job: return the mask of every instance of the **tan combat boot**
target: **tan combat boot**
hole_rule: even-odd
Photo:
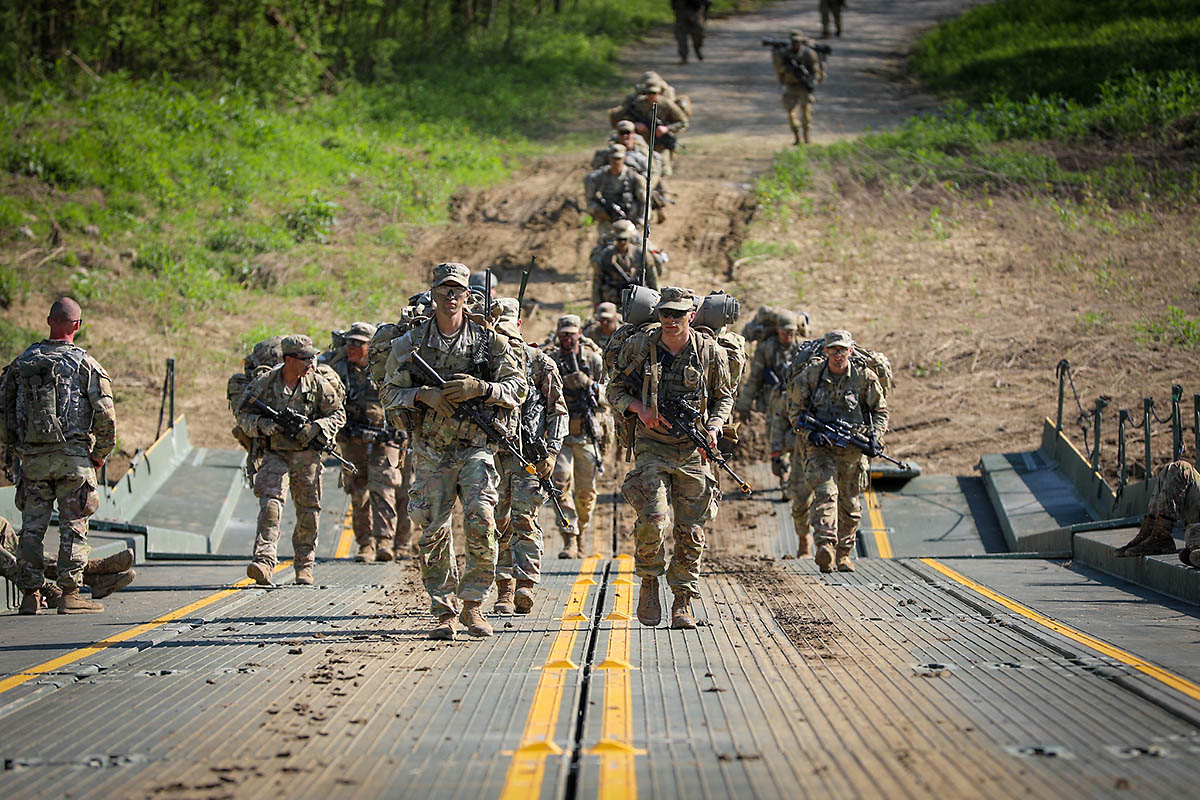
[[[1129,557],[1173,554],[1177,552],[1172,532],[1175,522],[1173,518],[1164,516],[1147,514],[1144,518],[1138,533],[1131,541],[1116,551],[1116,557]]]
[[[477,601],[464,601],[462,611],[459,615],[459,619],[467,629],[468,634],[477,637],[490,637],[493,633],[493,628],[484,617],[480,609],[481,603]]]
[[[257,585],[268,586],[273,585],[272,580],[272,574],[273,570],[266,564],[259,562],[252,562],[247,568],[247,576],[253,580]]]
[[[379,562],[390,562],[394,560],[395,555],[390,541],[383,539],[378,541],[376,548],[375,560]]]
[[[89,576],[85,576],[84,582],[91,590],[93,600],[99,600],[130,585],[137,575],[134,569],[128,569],[118,573]]]
[[[428,633],[428,638],[434,640],[453,640],[455,631],[455,622],[457,615],[452,612],[441,614],[438,618],[438,624]]]
[[[516,613],[523,614],[527,614],[531,613],[534,602],[534,596],[533,589],[535,584],[533,580],[525,579],[517,579],[516,583],[515,606]]]
[[[313,585],[313,568],[310,564],[309,566],[299,567],[295,568],[295,583],[298,585]]]
[[[695,629],[697,624],[695,619],[690,612],[690,596],[686,594],[675,594],[672,607],[672,616],[671,629]]]
[[[812,556],[811,545],[811,534],[805,533],[799,536],[798,541],[798,545],[796,553],[796,558],[807,558]]]
[[[41,590],[25,591],[18,609],[18,615],[38,615],[40,612],[42,599]]]
[[[134,555],[133,550],[127,549],[105,558],[88,560],[84,569],[84,576],[91,575],[116,574],[129,570],[133,567]]]
[[[368,563],[376,560],[376,544],[374,540],[368,540],[367,542],[360,544],[357,552],[354,559],[358,562]]]
[[[580,535],[573,533],[563,533],[564,542],[563,547],[558,556],[559,559],[568,559],[577,557],[578,541]]]
[[[65,591],[58,602],[58,614],[67,614],[99,613],[104,611],[104,606],[100,603],[87,599],[80,594],[79,588]]]
[[[58,601],[62,596],[62,591],[56,584],[47,582],[41,587],[40,592],[44,607],[48,608],[57,606]]]
[[[497,597],[494,605],[493,612],[497,614],[514,614],[516,609],[514,599],[514,580],[510,578],[496,580],[497,590]]]
[[[835,562],[837,571],[842,572],[855,572],[856,568],[851,558],[851,550],[838,547]]]
[[[832,573],[834,570],[834,561],[835,555],[834,550],[834,546],[830,544],[822,544],[817,547],[815,559],[821,573]]]
[[[659,594],[657,577],[643,577],[640,590],[637,611],[637,618],[644,626],[654,627],[661,623],[662,609]]]

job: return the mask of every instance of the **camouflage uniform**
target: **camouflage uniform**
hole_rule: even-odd
[[[356,474],[343,469],[341,481],[351,498],[353,526],[356,542],[360,548],[377,546],[384,552],[390,551],[395,536],[397,516],[397,488],[401,482],[399,467],[403,454],[401,447],[405,434],[387,428],[378,390],[367,367],[359,367],[347,357],[336,362],[332,367],[346,389],[346,423],[337,437],[342,456],[356,466]],[[356,322],[347,330],[346,341],[368,343],[376,328],[366,323]]]
[[[809,143],[813,98],[812,93],[793,72],[786,67],[781,48],[774,48],[772,54],[773,66],[783,90],[781,101],[788,114],[789,122],[797,144],[803,139],[804,143]],[[799,51],[795,54],[798,61],[809,69],[815,83],[822,83],[825,78],[824,64],[802,35],[793,32],[790,39],[794,47],[799,45]]]
[[[841,15],[844,4],[844,0],[819,0],[819,9],[821,18],[822,30],[822,38],[829,38],[830,32],[830,17],[832,16],[835,26],[837,37],[841,38],[842,30],[842,22]]]
[[[652,112],[655,103],[648,101],[647,94],[657,93],[657,123],[667,128],[669,133],[677,135],[687,129],[689,122],[689,116],[679,105],[663,96],[661,84],[643,84],[639,89],[639,94],[631,102],[627,102],[616,115],[619,119],[627,119],[635,123],[648,127],[655,118]],[[668,176],[672,175],[672,150],[661,136],[655,136],[655,150],[663,155],[663,175]]]
[[[227,383],[227,399],[229,407],[235,418],[235,424],[231,432],[235,440],[247,451],[246,474],[251,484],[262,458],[261,449],[256,438],[249,435],[236,422],[237,408],[246,389],[253,380],[282,362],[281,344],[283,336],[274,336],[256,343],[244,360],[243,372],[232,374]]]
[[[615,303],[609,302],[597,303],[595,316],[587,321],[582,330],[583,336],[595,343],[602,355],[607,348],[610,340],[620,326],[620,320]],[[602,319],[615,319],[617,324],[612,333],[604,334],[602,328]]]
[[[659,286],[657,265],[653,264],[646,265],[644,272],[644,283],[641,282],[644,261],[640,247],[635,248],[632,244],[631,237],[623,231],[617,231],[614,240],[602,250],[594,262],[592,289],[593,306],[606,302],[620,305],[622,292],[631,284],[643,285],[656,290]],[[630,241],[623,253],[618,245],[618,241]],[[630,279],[622,278],[622,273]]]
[[[602,196],[607,202],[615,204],[621,208],[629,219],[634,220],[642,219],[647,197],[645,179],[626,165],[622,164],[620,171],[615,175],[608,166],[591,172],[585,177],[585,193],[588,205],[588,211],[597,219],[598,233],[601,240],[608,238],[613,232],[613,220],[603,219],[608,214],[596,200],[597,195]]]
[[[294,566],[297,572],[314,566],[321,498],[322,455],[307,442],[301,443],[276,428],[273,422],[250,407],[250,402],[256,398],[277,411],[291,410],[306,417],[320,428],[318,435],[324,442],[333,442],[346,420],[342,388],[331,372],[316,367],[300,378],[294,390],[287,388],[282,376],[283,364],[257,377],[247,389],[239,406],[238,421],[243,430],[259,439],[263,447],[263,460],[255,476],[253,490],[260,504],[252,562],[265,566],[268,576],[277,564],[277,546],[285,496],[289,490],[296,507],[296,522],[292,537]],[[288,336],[282,346],[284,356],[315,357],[317,353],[307,336]]]
[[[604,366],[602,354],[589,339],[581,339],[577,353],[566,353],[557,345],[548,349],[548,354],[554,361],[563,379],[565,400],[569,415],[569,431],[563,442],[553,474],[554,485],[562,494],[560,502],[570,525],[561,531],[565,541],[563,553],[578,556],[596,504],[596,477],[600,467],[596,460],[603,457],[605,420]],[[598,403],[594,418],[598,441],[592,442],[585,425],[583,400],[585,392],[592,392]],[[581,324],[577,315],[566,315],[558,320],[557,331],[581,331]],[[589,388],[570,388],[576,370],[590,378]]]
[[[674,32],[677,42],[681,63],[686,64],[688,60],[688,41],[690,36],[697,60],[703,60],[702,51],[704,36],[704,25],[708,6],[711,5],[711,0],[672,0],[671,4],[674,15]]]
[[[625,477],[622,493],[637,515],[635,542],[636,573],[643,578],[656,578],[666,572],[667,581],[676,597],[698,598],[699,568],[705,542],[703,526],[715,518],[719,488],[692,441],[663,430],[649,430],[638,420],[634,432],[635,467]],[[657,401],[680,397],[699,409],[705,428],[721,430],[733,408],[734,392],[724,354],[715,340],[693,330],[685,348],[675,357],[661,343],[661,329],[637,332],[624,344],[617,359],[609,394],[614,411],[622,416],[629,412],[632,401],[652,402],[642,376],[658,364]],[[674,547],[669,569],[665,564],[664,542],[672,510],[674,515]],[[679,301],[685,292],[688,305],[692,296],[689,291],[666,287],[659,307]]]
[[[29,594],[44,585],[43,539],[57,501],[60,535],[57,583],[67,593],[83,587],[83,573],[87,560],[87,520],[96,510],[100,501],[92,459],[105,460],[115,445],[115,417],[111,381],[97,361],[76,345],[62,340],[46,339],[27,348],[6,370],[0,381],[0,443],[15,447],[20,463],[20,475],[17,481],[16,504],[22,511],[22,526],[19,534],[20,588]]]
[[[512,432],[514,412],[524,401],[527,389],[522,358],[504,337],[465,317],[461,329],[449,338],[441,335],[434,316],[394,340],[386,367],[387,377],[380,394],[385,411],[396,427],[409,430],[412,444],[413,474],[408,511],[422,532],[418,545],[423,583],[430,596],[431,612],[439,618],[457,613],[459,601],[483,602],[494,580],[497,557],[495,509],[499,501],[497,489],[499,480],[492,447],[480,429],[464,417],[447,418],[417,401],[418,392],[429,382],[409,365],[410,354],[416,352],[446,380],[455,375],[469,375],[489,383],[489,397],[474,400],[504,428]],[[460,577],[450,530],[450,518],[456,498],[463,503],[466,570]],[[462,264],[444,264],[434,268],[435,281],[452,282],[466,288],[469,272]]]
[[[814,493],[809,518],[817,547],[835,547],[839,556],[848,555],[855,547],[861,512],[859,496],[869,481],[868,459],[860,450],[850,447],[819,446],[807,440],[801,448],[804,458],[804,479]],[[785,418],[794,421],[802,411],[824,421],[844,420],[864,434],[873,433],[881,444],[887,429],[888,409],[880,381],[875,372],[852,361],[844,374],[836,375],[829,371],[827,358],[821,358],[810,363],[793,376],[786,388]],[[825,346],[851,341],[848,332],[835,331],[826,335]]]

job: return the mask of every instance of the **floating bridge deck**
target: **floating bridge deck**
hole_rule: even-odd
[[[493,617],[494,637],[441,643],[424,639],[430,620],[413,561],[366,565],[350,561],[345,499],[328,473],[315,587],[295,587],[285,562],[272,589],[242,580],[257,506],[240,482],[237,455],[173,442],[171,459],[152,456],[140,469],[159,471],[140,501],[113,496],[107,536],[139,547],[138,582],[107,600],[103,616],[4,616],[0,661],[0,787],[5,797],[128,797],[423,796],[457,798],[776,797],[1012,797],[1189,796],[1200,776],[1200,656],[1196,607],[1074,561],[1012,551],[1006,527],[1028,501],[1013,478],[922,476],[900,486],[881,483],[868,498],[857,573],[821,575],[811,560],[797,558],[789,510],[769,487],[748,500],[728,499],[712,531],[694,632],[644,627],[634,617],[637,587],[629,545],[630,511],[619,501],[611,469],[586,559],[547,559],[533,615]],[[755,486],[772,486],[765,464],[749,469]]]

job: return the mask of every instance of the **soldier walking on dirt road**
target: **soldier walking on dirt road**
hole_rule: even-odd
[[[56,582],[62,593],[57,601],[59,614],[102,612],[102,604],[81,596],[88,551],[88,519],[100,505],[96,473],[115,446],[115,411],[110,378],[98,362],[73,342],[82,324],[80,306],[67,296],[53,302],[47,320],[50,337],[28,347],[0,376],[0,443],[16,452],[16,505],[22,512],[22,526],[19,534],[20,586],[24,594],[18,613],[30,615],[39,613],[45,577],[43,540],[56,504],[59,517],[59,546]]]
[[[788,115],[789,123],[794,136],[794,144],[809,143],[815,86],[825,80],[825,67],[817,52],[800,31],[793,31],[789,37],[790,47],[776,46],[772,51],[773,66],[782,90],[782,104]]]
[[[836,31],[836,35],[839,39],[842,34],[842,11],[846,4],[843,0],[820,0],[819,7],[822,29],[822,38],[826,39],[830,37],[830,20],[832,16],[834,22]]]
[[[662,327],[640,331],[625,341],[615,364],[609,397],[614,409],[623,419],[627,413],[637,415],[633,436],[635,465],[626,477],[621,491],[638,517],[634,531],[636,572],[642,579],[637,610],[638,620],[645,626],[658,626],[662,616],[658,580],[664,573],[674,596],[671,627],[684,630],[696,626],[689,602],[699,596],[699,568],[705,545],[704,526],[716,517],[718,484],[694,443],[659,413],[666,406],[684,405],[696,411],[705,436],[715,451],[723,427],[733,409],[734,391],[725,356],[716,340],[692,328],[697,298],[689,288],[665,287],[656,308]],[[665,562],[665,536],[673,512],[673,551],[669,567]]]
[[[436,313],[393,341],[387,361],[385,384],[381,390],[382,404],[396,428],[408,430],[412,439],[413,476],[409,502],[412,521],[423,530],[418,547],[422,577],[437,623],[428,636],[433,639],[453,639],[456,615],[472,636],[490,636],[493,630],[480,609],[495,579],[497,560],[495,508],[499,500],[494,448],[481,428],[457,411],[460,404],[472,403],[496,426],[510,435],[516,430],[515,412],[527,397],[524,363],[507,339],[465,315],[470,272],[462,263],[446,262],[433,268],[432,293]],[[450,516],[457,498],[463,506],[466,568],[460,577],[451,535]],[[420,356],[446,382],[440,387],[416,365],[413,356]]]
[[[703,60],[702,50],[704,39],[704,26],[708,9],[712,4],[711,0],[670,0],[674,16],[674,31],[677,42],[681,64],[688,64],[688,47],[690,38],[697,60]]]

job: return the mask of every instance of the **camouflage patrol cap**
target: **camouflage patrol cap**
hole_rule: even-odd
[[[624,160],[627,150],[624,145],[615,142],[608,145],[608,156],[609,160],[618,159]]]
[[[611,302],[601,302],[596,308],[595,315],[597,319],[612,319],[616,318],[618,314],[616,305]]]
[[[827,332],[823,339],[823,347],[827,348],[837,346],[852,348],[854,345],[854,341],[850,332],[846,330],[838,329]]]
[[[465,288],[469,288],[470,271],[464,264],[456,262],[445,262],[437,265],[433,268],[433,281],[432,286],[435,288],[448,283]]]
[[[792,30],[789,35],[790,41],[793,43],[800,44],[805,41],[805,37],[802,31],[798,30]]]
[[[633,222],[629,220],[619,220],[611,225],[614,233],[614,238],[625,238],[632,239],[637,237],[637,231]],[[627,232],[628,236],[620,235]]]
[[[556,327],[556,332],[561,333],[574,333],[582,331],[582,323],[580,317],[574,314],[568,314],[560,317],[557,322]]]
[[[669,286],[662,289],[659,303],[655,307],[655,311],[670,310],[692,311],[695,307],[695,293],[691,290],[686,288]]]
[[[500,319],[516,319],[519,315],[519,306],[517,298],[509,297],[504,297],[495,300],[495,306],[500,309]]]
[[[320,352],[313,346],[311,338],[305,335],[291,335],[283,338],[281,342],[281,351],[283,356],[290,356],[301,359],[308,360],[315,358]]]
[[[661,83],[652,80],[643,83],[639,90],[640,94],[648,94],[653,93],[657,94],[662,92],[662,87]]]
[[[635,124],[630,120],[621,120],[616,125],[615,129],[618,133],[625,132],[633,132],[635,129]]]
[[[374,336],[376,331],[376,327],[368,322],[353,322],[344,335],[345,340],[363,343],[370,342]]]
[[[645,83],[655,82],[661,84],[663,81],[661,75],[655,71],[651,70],[646,70],[640,77],[640,82]]]
[[[776,313],[776,325],[777,329],[790,330],[796,331],[798,327],[798,321],[796,316],[793,312],[786,310],[781,310]]]

